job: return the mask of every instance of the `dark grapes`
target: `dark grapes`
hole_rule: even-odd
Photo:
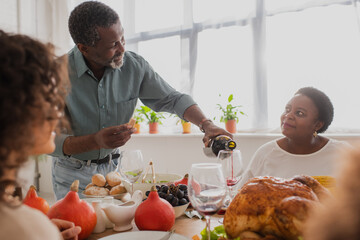
[[[161,192],[166,193],[168,192],[169,188],[167,185],[162,185],[161,188]]]
[[[160,198],[166,199],[167,195],[167,194],[163,192],[159,192],[158,194]]]
[[[173,198],[174,200],[174,195],[170,193],[170,194],[167,195],[166,200],[170,203],[172,203]]]
[[[172,184],[168,185],[156,185],[156,188],[158,192],[159,197],[168,201],[173,207],[184,205],[188,203],[189,203],[188,192],[187,185],[181,184],[177,186],[173,185],[175,184]],[[146,196],[148,196],[150,192],[151,191],[146,191]]]
[[[171,203],[171,205],[175,207],[176,205],[177,207],[179,203],[179,199],[176,197],[174,197]]]
[[[176,196],[180,199],[184,197],[184,192],[180,190],[179,189]]]
[[[179,205],[184,205],[188,203],[188,202],[185,198],[181,198],[179,201]]]

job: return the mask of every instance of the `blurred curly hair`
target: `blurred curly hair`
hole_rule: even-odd
[[[103,3],[95,1],[89,1],[80,4],[71,12],[68,23],[69,31],[72,38],[75,44],[81,43],[87,46],[95,46],[98,41],[100,40],[100,36],[97,30],[97,27],[108,28],[119,21],[119,17],[117,13],[111,8]]]
[[[43,125],[46,121],[59,118],[63,113],[65,105],[65,98],[70,86],[67,69],[67,61],[66,57],[57,58],[54,54],[54,47],[50,44],[46,45],[25,35],[13,34],[9,34],[0,30],[0,137],[0,198],[4,192],[5,186],[4,182],[10,182],[3,178],[5,171],[9,169],[18,169],[28,158],[34,143],[33,131],[34,127]],[[68,125],[65,119],[61,119],[60,124],[64,125]]]

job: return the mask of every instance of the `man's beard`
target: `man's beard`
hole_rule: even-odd
[[[111,68],[115,69],[119,69],[123,66],[124,54],[121,55],[116,56],[115,55],[109,64]],[[121,60],[117,62],[116,63],[115,58],[119,58],[117,57],[121,57]]]

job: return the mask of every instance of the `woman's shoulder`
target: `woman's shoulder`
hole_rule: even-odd
[[[343,147],[347,148],[352,146],[347,142],[342,140],[338,140],[330,138],[329,139],[329,140],[327,144],[329,147],[334,148],[345,148]]]
[[[0,203],[0,211],[2,216],[0,219],[0,239],[5,239],[10,237],[12,239],[61,239],[60,233],[54,224],[52,224],[48,217],[41,212],[35,209],[33,209],[25,205],[23,205],[16,207],[10,207],[5,204]]]

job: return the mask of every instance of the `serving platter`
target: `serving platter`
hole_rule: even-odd
[[[101,198],[101,199],[106,197],[110,197],[109,196],[114,198],[115,199],[120,199],[120,200],[128,193],[124,193],[112,195],[98,196],[100,195],[89,195],[85,194],[82,192],[81,194],[86,198]]]
[[[126,232],[115,234],[105,237],[98,239],[101,240],[135,240],[154,239],[152,240],[160,239],[165,236],[168,232],[160,231],[135,231],[133,232]],[[190,240],[190,239],[184,236],[175,233],[171,236],[170,240]]]

